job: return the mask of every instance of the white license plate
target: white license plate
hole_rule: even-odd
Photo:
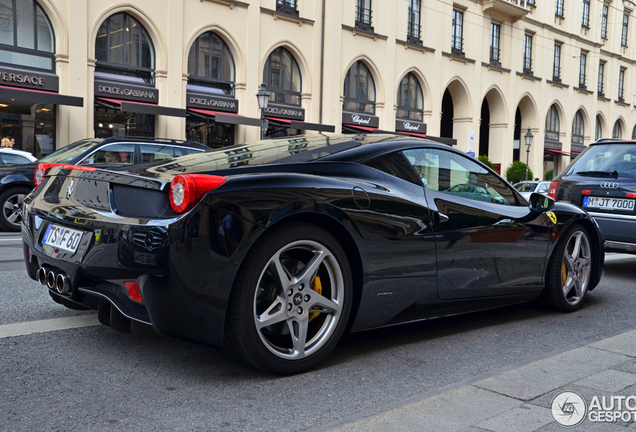
[[[628,199],[605,197],[594,197],[590,196],[584,198],[583,207],[588,208],[608,210],[633,211],[635,207],[635,199]]]
[[[53,224],[50,224],[47,229],[43,237],[42,242],[44,244],[71,252],[76,252],[82,237],[83,231],[75,230]]]
[[[137,263],[147,265],[156,265],[157,263],[157,255],[155,254],[146,253],[138,252],[134,252],[134,259],[135,263]]]

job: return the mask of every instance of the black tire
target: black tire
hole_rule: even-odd
[[[592,277],[591,269],[593,261],[593,249],[589,234],[583,226],[576,224],[567,229],[557,244],[551,256],[546,277],[546,286],[543,293],[543,298],[546,304],[553,309],[565,312],[573,312],[580,308],[589,290]]]
[[[307,223],[293,223],[274,229],[264,235],[245,258],[231,296],[226,328],[225,349],[239,359],[255,367],[284,375],[295,374],[309,370],[324,360],[337,344],[345,330],[350,313],[352,300],[352,278],[347,256],[337,240],[325,230]],[[305,265],[311,262],[311,268],[305,271]],[[266,312],[270,320],[264,320]]]
[[[0,226],[3,230],[16,232],[21,230],[22,216],[22,204],[24,197],[30,193],[31,189],[24,187],[17,187],[15,188],[11,188],[0,194]]]

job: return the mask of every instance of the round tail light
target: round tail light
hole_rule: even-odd
[[[169,198],[171,206],[176,213],[180,214],[189,210],[207,193],[223,184],[227,179],[226,177],[210,175],[194,174],[190,175],[178,175],[172,180],[170,189]]]

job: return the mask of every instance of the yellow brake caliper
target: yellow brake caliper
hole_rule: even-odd
[[[565,285],[567,278],[567,270],[565,262],[563,262],[562,267],[562,284]]]
[[[322,295],[322,286],[321,281],[319,276],[316,276],[313,280],[310,285],[310,288],[319,294]],[[315,318],[320,314],[318,313],[311,313],[309,317],[309,321],[313,320]]]

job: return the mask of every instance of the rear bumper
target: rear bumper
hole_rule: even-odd
[[[607,215],[609,214],[591,212],[590,215],[593,216],[605,238],[606,242],[605,249],[609,252],[613,252],[636,253],[636,217],[628,215]]]

